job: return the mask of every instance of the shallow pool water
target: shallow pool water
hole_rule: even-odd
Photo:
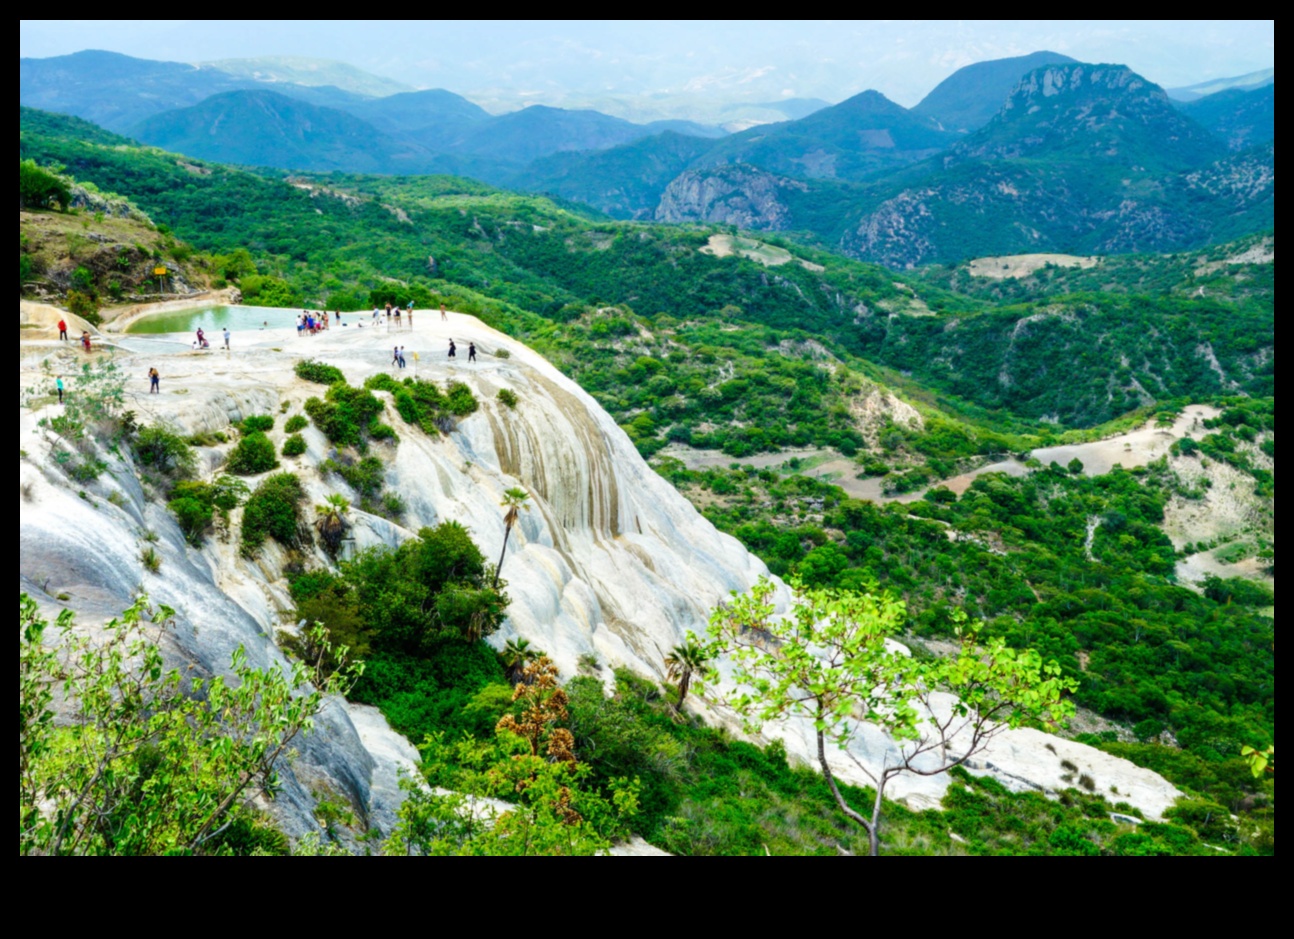
[[[226,326],[232,331],[293,327],[301,310],[289,308],[268,308],[249,306],[214,305],[207,307],[197,307],[146,315],[127,327],[127,334],[195,333],[201,327],[211,340]]]

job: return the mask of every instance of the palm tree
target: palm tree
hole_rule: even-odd
[[[330,556],[335,558],[348,526],[344,516],[350,507],[349,501],[341,494],[330,494],[323,503],[314,507],[317,514],[315,523],[325,547]]]
[[[522,638],[508,640],[500,654],[508,674],[508,681],[515,686],[521,679],[523,671],[528,663],[534,661],[545,654],[539,650],[531,649],[529,640]]]
[[[678,682],[678,698],[674,706],[676,712],[680,712],[687,694],[693,673],[703,669],[708,658],[704,647],[695,642],[689,642],[683,645],[675,646],[665,660],[667,667],[667,677]]]
[[[513,526],[519,518],[520,511],[529,509],[528,494],[524,489],[513,487],[505,490],[503,499],[500,504],[507,509],[504,517],[505,529],[505,537],[498,564],[494,574],[492,588],[497,588],[499,573],[503,562],[509,535]]]

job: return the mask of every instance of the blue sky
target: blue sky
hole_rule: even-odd
[[[1168,88],[1272,67],[1274,60],[1274,21],[905,21],[503,21],[126,21],[61,20],[20,22],[20,55],[44,58],[95,47],[146,58],[191,62],[248,56],[295,55],[337,59],[419,88],[440,87],[477,97],[567,103],[606,97],[702,95],[749,102],[787,97],[818,97],[834,102],[871,87],[909,107],[952,71],[972,62],[1048,49],[1088,61],[1119,62]]]

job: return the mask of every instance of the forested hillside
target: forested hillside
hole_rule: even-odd
[[[21,155],[133,200],[167,235],[191,242],[214,281],[237,282],[249,303],[363,310],[390,300],[471,312],[535,347],[593,394],[648,457],[672,445],[722,453],[730,468],[693,469],[660,455],[658,471],[778,573],[821,586],[887,589],[907,601],[909,635],[921,654],[936,654],[954,633],[956,609],[986,620],[988,634],[1054,658],[1077,684],[1089,741],[1164,773],[1193,797],[1180,816],[1196,840],[1161,830],[1139,845],[1149,852],[1199,850],[1201,833],[1239,850],[1269,849],[1272,808],[1237,756],[1241,745],[1266,746],[1274,737],[1271,575],[1274,571],[1274,234],[1250,234],[1239,242],[1177,255],[1127,255],[1078,264],[989,259],[982,265],[932,266],[901,275],[782,237],[738,232],[727,226],[624,223],[458,178],[252,173],[136,145],[83,122],[23,109]],[[605,705],[581,684],[571,692],[590,741],[617,720],[658,752],[695,746],[696,754],[669,773],[643,764],[623,740],[595,764],[603,782],[632,771],[649,781],[643,830],[673,850],[749,846],[759,827],[744,796],[704,781],[740,758],[705,732],[677,727],[632,676],[621,674],[619,704]],[[1176,417],[1187,402],[1210,403],[1218,413],[1149,465],[1089,477],[1079,465],[1029,461],[1030,451]],[[909,503],[861,501],[790,463],[742,467],[741,461],[786,448],[820,448],[850,462],[852,475],[882,478],[884,496],[925,493]],[[1252,507],[1250,516],[1219,539],[1168,531],[1171,520],[1207,503],[1215,486]],[[1233,558],[1259,559],[1257,577],[1211,575],[1194,590],[1178,580],[1183,562],[1229,545]],[[411,735],[474,726],[466,696],[445,712],[390,711],[397,728]],[[816,783],[781,771],[752,748],[750,778],[796,805]],[[708,843],[677,821],[711,797],[735,812]],[[1014,454],[1021,476],[991,473],[948,489],[937,481]],[[389,709],[404,676],[377,670],[360,692]],[[978,833],[977,851],[1008,850],[999,821],[983,831],[958,814],[952,830]],[[948,796],[1010,814],[1007,795],[969,785]],[[1084,841],[1110,853],[1135,853],[1112,835],[1072,818]],[[475,694],[498,678],[491,659],[460,663]],[[895,814],[902,831],[947,847],[925,818]],[[1098,816],[1119,799],[1076,780],[1088,800]],[[1210,826],[1214,812],[1242,814],[1244,828]],[[993,263],[1021,266],[1019,276],[989,276]]]

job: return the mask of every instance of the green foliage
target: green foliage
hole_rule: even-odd
[[[239,284],[244,300],[259,306],[274,307],[294,307],[302,304],[302,295],[283,279],[259,274],[248,274],[240,278]]]
[[[313,397],[305,401],[304,409],[319,430],[333,443],[343,446],[359,444],[374,420],[384,409],[383,403],[368,391],[354,388],[340,381],[329,387],[323,400]]]
[[[266,472],[278,466],[273,443],[263,432],[254,431],[241,438],[230,454],[227,465],[229,471],[238,475],[255,475]]]
[[[951,613],[959,608],[986,621],[985,631],[1017,648],[1032,647],[1059,662],[1067,677],[1078,680],[1077,702],[1112,719],[1132,724],[1152,718],[1166,725],[1185,748],[1211,761],[1272,739],[1274,723],[1273,622],[1238,603],[1221,603],[1175,584],[1175,551],[1159,526],[1175,481],[1160,465],[1140,475],[1119,470],[1099,477],[1073,476],[1060,467],[1022,477],[982,474],[956,502],[877,506],[849,499],[837,488],[801,476],[779,477],[770,472],[666,470],[666,477],[702,504],[707,519],[738,538],[782,577],[800,571],[810,553],[830,541],[849,561],[831,585],[857,588],[872,581],[906,599],[911,629],[919,636],[948,636],[952,631]],[[822,522],[799,520],[793,510],[801,498],[824,499]],[[1084,548],[1089,521],[1102,520],[1093,533],[1090,558]],[[715,498],[728,485],[731,494]]]
[[[408,783],[399,822],[386,846],[387,853],[438,856],[585,856],[607,853],[613,838],[624,835],[637,810],[637,785],[627,780],[615,780],[606,796],[587,786],[588,768],[573,761],[553,761],[529,752],[521,739],[501,729],[494,743],[480,743],[469,739],[450,746],[441,734],[428,737],[423,746],[423,776],[431,787]],[[505,808],[498,807],[497,799],[515,800]]]
[[[327,679],[301,664],[290,671],[250,669],[240,646],[231,657],[231,679],[182,677],[177,670],[165,670],[158,642],[173,612],[164,607],[152,612],[145,597],[103,627],[101,640],[74,629],[70,610],[59,614],[57,643],[45,644],[46,623],[33,599],[20,595],[20,855],[174,855],[233,854],[283,842],[250,833],[259,826],[249,795],[262,788],[275,790],[275,762],[289,754],[296,737],[309,731],[326,695],[346,692],[351,675],[344,670]],[[65,726],[55,726],[53,686],[59,685],[61,706],[73,717]]]
[[[21,160],[20,165],[20,208],[57,208],[65,211],[70,206],[70,188],[66,179],[40,167],[32,160]]]
[[[249,435],[258,432],[267,432],[273,429],[275,421],[274,417],[270,415],[253,415],[244,419],[237,425],[240,431],[244,435]]]
[[[516,394],[509,389],[503,388],[498,391],[496,397],[498,401],[510,409],[515,409],[519,400]]]
[[[307,359],[297,362],[294,368],[295,374],[300,378],[307,381],[330,386],[339,382],[345,382],[345,377],[339,368],[312,360]]]
[[[286,457],[294,457],[305,453],[307,448],[304,438],[299,434],[291,434],[285,440],[281,450],[282,455]]]
[[[247,500],[242,522],[241,545],[244,554],[249,554],[261,545],[268,536],[286,546],[293,547],[299,543],[299,506],[305,495],[296,474],[280,473],[264,479]]]
[[[92,293],[73,289],[68,291],[66,301],[69,312],[85,320],[92,325],[96,326],[102,324],[102,318],[99,313],[101,306],[96,296]]]
[[[903,604],[891,597],[793,584],[795,595],[791,618],[774,618],[771,581],[763,577],[749,595],[737,596],[711,616],[711,658],[726,651],[732,663],[731,680],[738,689],[728,700],[753,731],[767,722],[795,715],[813,720],[820,750],[827,742],[846,748],[865,722],[882,729],[896,741],[898,752],[870,774],[882,796],[888,780],[905,773],[930,773],[934,760],[945,769],[957,766],[985,747],[1001,728],[1031,721],[1060,722],[1074,711],[1063,695],[1077,686],[1054,661],[1045,663],[1035,650],[1012,651],[1000,637],[979,646],[977,628],[965,626],[965,614],[956,617],[962,642],[958,654],[926,661],[886,647],[886,640],[898,631],[905,614]],[[880,800],[873,801],[869,818],[843,798],[825,761],[820,769],[840,809],[868,833],[871,855],[879,853]],[[926,720],[936,688],[958,696],[948,723]],[[712,667],[706,680],[717,683],[720,673]]]
[[[140,463],[165,475],[182,478],[192,474],[196,464],[196,457],[192,448],[184,438],[170,432],[159,426],[140,426],[130,442]]]
[[[213,483],[186,481],[177,483],[172,491],[168,508],[176,517],[182,532],[191,544],[200,545],[206,532],[210,527],[217,513],[226,523],[230,511],[242,503],[249,493],[248,487],[242,481],[223,474]]]
[[[1203,585],[1205,596],[1214,601],[1226,605],[1233,603],[1244,606],[1269,607],[1274,604],[1274,592],[1264,584],[1243,578],[1220,578],[1209,574],[1205,579]]]
[[[306,417],[300,414],[295,414],[287,419],[284,426],[284,430],[290,434],[295,434],[306,428],[308,424]]]

